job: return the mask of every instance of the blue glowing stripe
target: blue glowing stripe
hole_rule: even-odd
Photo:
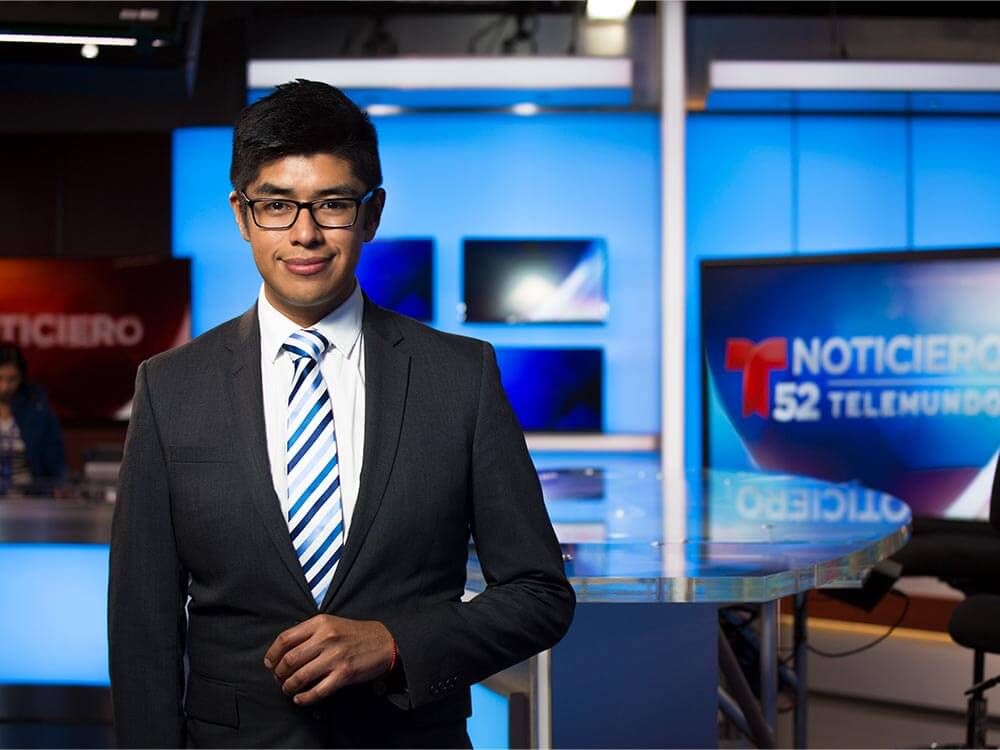
[[[360,106],[385,105],[417,109],[483,108],[509,107],[521,103],[534,103],[541,107],[595,107],[630,106],[632,97],[630,88],[589,88],[583,89],[532,90],[518,89],[449,89],[445,90],[413,89],[352,89],[344,92]],[[248,91],[247,100],[249,105],[271,93],[272,89],[253,89]]]
[[[1000,112],[1000,94],[989,92],[921,92],[912,94],[912,108],[913,112],[969,114],[977,113],[988,114]]]
[[[792,110],[792,93],[787,91],[711,91],[706,100],[705,109],[709,111],[722,111],[785,112]]]
[[[1000,94],[989,92],[920,92],[892,91],[789,91],[745,90],[735,91],[719,90],[710,92],[706,100],[705,110],[717,112],[776,112],[881,113],[994,114],[1000,112]]]

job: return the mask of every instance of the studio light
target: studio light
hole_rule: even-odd
[[[623,21],[627,19],[631,13],[635,4],[635,0],[587,0],[586,7],[586,15],[589,20],[600,21]]]
[[[92,36],[63,35],[27,34],[9,33],[0,33],[0,43],[26,43],[47,44],[80,45],[115,46],[132,47],[137,45],[137,39],[129,37],[114,37]]]
[[[511,107],[511,111],[515,114],[521,116],[531,116],[539,113],[539,106],[532,102],[523,102],[515,104]]]

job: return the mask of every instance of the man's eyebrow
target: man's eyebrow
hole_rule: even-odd
[[[266,182],[257,187],[254,192],[266,195],[291,195],[293,191],[291,188],[282,187],[271,183]]]
[[[346,183],[323,188],[313,191],[312,197],[317,198],[329,196],[345,196],[354,197],[360,195],[359,191],[356,187]],[[271,196],[275,195],[282,196],[292,196],[295,192],[292,188],[280,186],[265,181],[252,192],[258,194]]]
[[[351,185],[345,183],[317,190],[313,192],[313,197],[316,198],[323,196],[348,196],[353,197],[360,194],[358,189]]]

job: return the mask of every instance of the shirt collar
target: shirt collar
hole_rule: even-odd
[[[321,333],[346,358],[350,358],[361,334],[364,303],[360,285],[355,281],[355,288],[346,301],[311,327]],[[274,362],[282,352],[282,347],[290,335],[302,327],[287,318],[268,301],[262,283],[258,296],[258,315],[260,327],[262,352],[268,357],[268,361]]]

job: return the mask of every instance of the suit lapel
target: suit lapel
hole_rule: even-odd
[[[330,604],[358,556],[381,504],[396,456],[405,408],[410,372],[410,356],[397,346],[404,337],[392,317],[365,297],[363,325],[365,364],[365,428],[363,460],[359,492],[342,558],[321,607],[321,612]]]
[[[254,505],[280,557],[311,605],[315,604],[294,549],[281,504],[274,491],[268,455],[262,393],[260,332],[256,304],[240,318],[235,334],[226,345],[232,355],[224,374],[227,384],[228,407],[236,429],[233,439],[249,471],[248,484]]]

